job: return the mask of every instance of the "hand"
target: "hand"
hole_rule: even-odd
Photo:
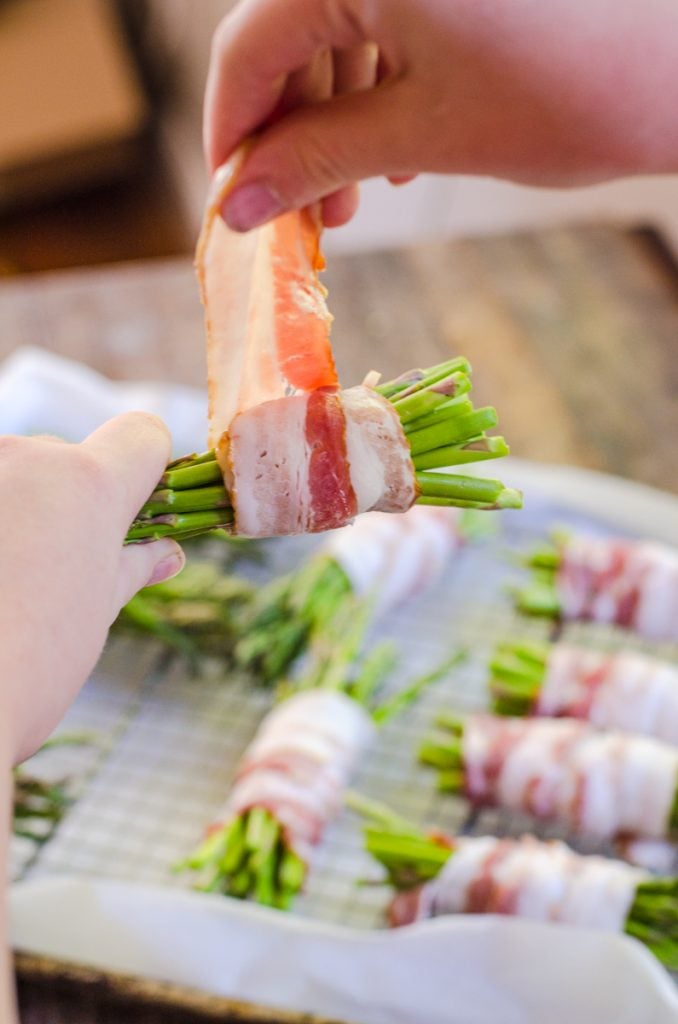
[[[32,753],[52,731],[97,661],[109,627],[121,608],[141,586],[174,576],[183,566],[183,551],[171,540],[123,547],[123,540],[133,518],[154,488],[167,463],[171,444],[162,422],[144,413],[129,413],[109,421],[80,445],[70,445],[55,439],[0,437],[0,544],[2,571],[0,596],[0,717],[5,733],[0,740],[8,746],[14,763]]]
[[[678,6],[666,0],[590,0],[586,5],[564,0],[507,2],[503,0],[242,0],[215,33],[206,95],[204,131],[207,160],[212,173],[247,137],[256,136],[222,212],[228,224],[239,231],[254,227],[286,209],[300,208],[322,197],[326,224],[345,223],[356,209],[355,193],[345,191],[355,181],[384,174],[396,183],[419,172],[485,174],[541,185],[584,184],[623,174],[678,170],[678,125],[673,108],[678,29]]]

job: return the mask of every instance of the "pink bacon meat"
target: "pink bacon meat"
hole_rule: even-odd
[[[330,535],[323,547],[322,551],[338,563],[350,581],[353,594],[359,597],[372,597],[378,614],[384,614],[433,584],[442,574],[450,558],[464,543],[460,526],[461,510],[431,506],[415,506],[403,515],[393,516],[378,512],[372,512],[360,518],[356,523]]]
[[[670,664],[632,652],[609,654],[584,649],[558,643],[549,651],[546,673],[534,711],[539,716],[566,716],[588,720],[596,726],[652,736],[678,746],[678,668]]]
[[[339,812],[343,792],[362,753],[373,740],[375,727],[369,713],[357,702],[339,691],[315,689],[293,695],[274,708],[263,720],[252,742],[244,753],[228,800],[214,827],[219,827],[255,807],[266,808],[283,828],[286,843],[305,863],[309,863],[327,825]]]
[[[561,562],[557,572],[556,584],[564,618],[614,624],[633,630],[648,638],[678,641],[678,552],[655,542],[617,540],[581,535],[568,537],[559,550]]]
[[[578,834],[603,839],[634,835],[655,839],[667,837],[678,780],[678,750],[653,739],[616,733],[601,733],[585,723],[573,720],[506,719],[487,715],[470,715],[464,722],[462,742],[465,786],[468,797],[476,804],[486,804],[529,813],[539,818],[560,820]]]
[[[578,855],[560,841],[541,842],[528,835],[517,840],[488,837],[463,837],[454,841],[452,855],[434,879],[414,889],[398,893],[392,901],[389,916],[391,924],[398,926],[442,915],[460,913],[495,913],[542,921],[558,922],[622,933],[639,884],[648,877],[645,872],[625,864],[600,857]]]
[[[229,230],[217,212],[232,184],[238,166],[227,165],[216,175],[198,246],[197,262],[208,335],[209,443],[214,449],[233,504],[236,533],[259,537],[321,531],[341,526],[368,509],[405,512],[418,495],[409,446],[394,407],[369,386],[360,386],[341,393],[329,341],[330,318],[318,274],[324,263],[318,247],[321,227],[317,210],[288,213],[246,235]]]

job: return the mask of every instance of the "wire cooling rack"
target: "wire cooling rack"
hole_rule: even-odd
[[[61,733],[90,732],[95,742],[90,745],[57,747],[40,755],[40,775],[73,778],[75,800],[51,838],[38,849],[18,839],[11,850],[14,878],[75,875],[190,887],[192,878],[173,869],[195,846],[227,795],[239,757],[271,704],[271,694],[211,662],[200,676],[194,676],[180,657],[170,657],[151,641],[115,637],[63,725]],[[538,542],[556,524],[605,532],[605,525],[557,506],[532,501],[528,512],[496,514],[497,533],[461,550],[449,563],[440,583],[392,614],[375,629],[372,640],[396,639],[403,654],[389,685],[394,689],[437,664],[455,648],[468,648],[471,656],[443,682],[430,688],[418,703],[383,728],[355,778],[354,788],[386,803],[415,823],[469,833],[520,834],[529,830],[542,837],[568,837],[557,829],[537,824],[529,818],[490,810],[471,813],[465,800],[436,793],[436,773],[416,764],[416,749],[438,710],[471,711],[487,707],[486,666],[489,651],[499,639],[518,636],[546,638],[549,624],[517,616],[506,593],[510,586],[525,578],[516,555]],[[362,850],[360,822],[347,812],[330,827],[314,864],[306,890],[297,900],[293,913],[358,927],[381,926],[390,892],[383,886],[357,883],[379,878],[379,870]],[[600,648],[650,650],[649,646],[614,629],[578,624],[565,627],[566,638]],[[314,546],[305,540],[272,542],[267,568],[253,567],[249,574],[260,579],[298,563]],[[678,661],[678,648],[653,646],[653,654]],[[578,845],[588,853],[597,848]]]

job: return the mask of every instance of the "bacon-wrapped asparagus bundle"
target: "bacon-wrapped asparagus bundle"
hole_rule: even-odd
[[[529,560],[534,575],[532,583],[516,592],[517,607],[523,612],[570,620],[579,620],[610,624],[631,630],[648,639],[678,641],[678,551],[655,542],[600,537],[570,533],[557,536],[552,544],[535,551]]]
[[[288,213],[245,235],[228,230],[218,211],[233,180],[232,165],[217,175],[207,207],[196,259],[206,320],[209,402],[209,452],[172,464],[130,530],[128,542],[169,535],[183,538],[219,526],[241,536],[262,537],[321,531],[342,526],[364,511],[404,512],[416,501],[483,508],[520,507],[520,495],[497,482],[430,471],[507,453],[502,438],[487,439],[485,431],[497,422],[492,408],[474,409],[470,399],[469,363],[459,357],[426,371],[414,371],[379,387],[371,373],[362,385],[341,391],[329,340],[330,319],[318,273],[324,264],[319,247],[321,225],[316,209]]]
[[[490,663],[490,687],[493,711],[498,714],[516,716],[570,717],[587,720],[597,727],[653,736],[678,747],[678,667],[644,655],[626,651],[613,653],[595,651],[559,643],[548,645],[517,641],[498,644]]]
[[[439,832],[423,833],[381,806],[352,795],[348,805],[373,821],[365,829],[365,849],[386,868],[389,882],[397,891],[389,907],[389,923],[396,926],[442,915],[461,913],[495,913],[531,919],[626,933],[640,939],[669,969],[678,970],[678,878],[653,878],[644,871],[620,862],[596,856],[581,856],[559,841],[542,842],[528,835],[518,839],[448,836]]]
[[[439,769],[439,785],[442,790],[463,793],[475,804],[526,812],[542,819],[561,821],[574,834],[605,840],[634,836],[658,840],[678,835],[678,749],[654,739],[617,732],[602,733],[587,723],[571,719],[526,719],[477,714],[461,719],[442,715],[438,720],[442,732],[427,739],[420,749],[420,760]]]
[[[256,595],[242,624],[242,635],[235,648],[236,662],[265,682],[275,681],[340,612],[345,603],[359,597],[369,599],[374,615],[382,615],[433,584],[442,573],[450,558],[463,542],[463,527],[460,510],[417,505],[399,517],[375,512],[360,517],[353,525],[331,533],[323,544],[306,563],[282,580],[275,580]]]
[[[199,887],[285,909],[303,885],[315,851],[327,826],[341,809],[343,792],[362,754],[373,740],[376,726],[409,704],[424,688],[447,672],[450,662],[417,681],[378,707],[370,707],[375,689],[393,664],[393,649],[379,646],[365,659],[356,675],[349,668],[355,653],[352,639],[340,657],[330,657],[296,684],[296,690],[267,714],[242,758],[229,797],[197,850],[187,859],[185,866],[199,872]],[[348,616],[336,628],[348,629]]]
[[[241,471],[238,476],[225,474],[215,449],[172,462],[126,536],[129,543],[165,536],[186,539],[219,527],[244,536],[265,537],[333,529],[349,522],[358,514],[372,509],[403,513],[415,503],[489,510],[521,507],[521,495],[496,480],[435,471],[441,468],[500,457],[509,452],[504,439],[485,434],[498,421],[494,408],[475,409],[468,395],[470,366],[464,359],[455,359],[427,370],[413,370],[398,380],[373,388],[365,387],[337,393],[344,402],[351,391],[362,391],[386,408],[401,432],[386,434],[376,417],[364,429],[378,439],[385,460],[396,437],[400,459],[398,476],[383,468],[369,446],[350,457],[335,438],[296,436],[284,420],[273,423],[254,448],[232,456]],[[356,426],[356,447],[362,442]],[[346,430],[342,420],[335,430]]]

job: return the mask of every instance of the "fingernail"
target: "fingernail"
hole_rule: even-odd
[[[252,183],[235,188],[227,197],[221,208],[221,215],[231,229],[237,231],[245,231],[261,225],[283,211],[284,207],[277,196],[265,185],[261,183]]]
[[[175,576],[183,569],[185,562],[185,557],[181,548],[175,544],[175,551],[160,560],[155,566],[151,576],[146,585],[148,586],[165,581]]]

